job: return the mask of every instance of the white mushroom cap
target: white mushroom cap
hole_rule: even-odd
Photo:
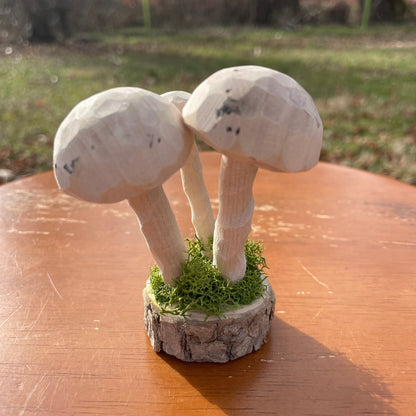
[[[160,185],[184,164],[189,154],[193,141],[192,134],[183,123],[180,111],[167,100],[154,93],[139,88],[121,87],[108,90],[92,96],[76,105],[61,124],[56,134],[54,146],[54,170],[56,179],[61,189],[78,198],[93,202],[111,203],[134,197],[140,193]]]
[[[181,112],[184,106],[191,96],[192,95],[188,92],[182,91],[172,91],[162,94],[161,96],[165,98],[170,102],[176,106]]]
[[[257,66],[241,66],[223,69],[211,75],[196,88],[183,110],[183,117],[186,124],[195,131],[202,140],[223,154],[270,170],[292,172],[311,169],[318,162],[322,141],[323,126],[311,96],[292,78],[275,70]]]

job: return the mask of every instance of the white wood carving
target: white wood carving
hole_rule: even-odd
[[[162,184],[185,163],[190,153],[193,142],[193,135],[183,123],[180,111],[166,99],[154,93],[137,88],[121,87],[101,92],[81,102],[72,110],[61,124],[57,132],[54,145],[54,170],[57,183],[63,191],[80,199],[98,203],[113,203],[127,199],[137,215],[141,229],[151,252],[160,269],[166,283],[171,284],[173,279],[181,274],[181,264],[186,258],[186,249],[182,235],[168,201],[162,189]]]
[[[203,178],[203,170],[196,144],[194,142],[191,149],[189,157],[181,169],[181,177],[184,191],[188,199],[191,209],[192,221],[196,234],[206,248],[208,245],[208,240],[213,237],[214,231],[215,221],[208,193]],[[191,94],[183,91],[172,91],[161,95],[166,98],[176,106],[181,111],[188,100]],[[205,252],[208,256],[212,257],[212,253],[207,250]]]
[[[203,140],[223,154],[219,188],[219,212],[215,226],[213,260],[223,274],[232,281],[238,280],[244,276],[245,269],[244,244],[250,231],[253,208],[252,184],[258,167],[283,172],[295,172],[309,170],[318,163],[321,148],[323,128],[318,112],[310,95],[292,78],[275,70],[257,66],[243,66],[223,69],[210,76],[197,87],[183,109],[184,122]]]

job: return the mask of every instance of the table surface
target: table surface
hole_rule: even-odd
[[[263,241],[269,269],[269,277],[277,296],[277,306],[269,340],[259,351],[226,364],[184,363],[152,350],[143,326],[143,304],[141,292],[153,261],[142,237],[135,217],[126,202],[112,205],[95,205],[76,200],[59,192],[50,171],[0,187],[0,415],[222,415],[415,415],[416,401],[416,188],[391,179],[347,168],[321,163],[309,173],[279,174],[259,170],[254,189],[256,203],[251,238]],[[177,174],[164,187],[185,237],[193,236],[188,205]],[[215,212],[217,208],[218,154],[202,154],[204,174]]]

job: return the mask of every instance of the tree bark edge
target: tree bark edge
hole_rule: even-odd
[[[241,357],[257,350],[267,341],[274,313],[276,299],[272,287],[266,279],[267,289],[263,297],[256,300],[250,305],[241,307],[225,314],[225,318],[209,317],[207,320],[204,312],[194,311],[185,317],[165,313],[161,315],[159,306],[154,302],[149,294],[146,286],[143,291],[145,328],[153,348],[157,352],[164,352],[186,362],[209,362],[224,363]]]

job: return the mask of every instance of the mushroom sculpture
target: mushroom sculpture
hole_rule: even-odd
[[[186,162],[181,168],[181,177],[184,191],[188,199],[191,209],[192,221],[196,234],[205,248],[205,253],[209,256],[213,256],[207,248],[209,247],[209,240],[213,237],[215,221],[208,193],[203,179],[202,166],[196,144],[192,143],[190,154]],[[192,94],[182,91],[172,91],[161,95],[172,103],[181,111]]]
[[[60,188],[67,193],[83,200],[99,203],[113,203],[126,199],[137,215],[142,233],[166,283],[171,285],[173,280],[181,274],[181,265],[186,259],[186,246],[167,198],[161,185],[186,162],[192,147],[193,136],[183,123],[180,111],[164,97],[139,88],[121,87],[108,90],[92,96],[76,105],[60,125],[55,138],[53,159],[55,177]]]
[[[213,261],[225,277],[232,281],[237,281],[244,276],[246,268],[244,246],[251,229],[251,220],[254,208],[252,186],[259,167],[274,171],[295,172],[309,170],[318,163],[321,148],[323,128],[318,112],[310,95],[292,78],[275,70],[257,66],[242,66],[223,69],[211,75],[197,87],[183,109],[183,117],[186,124],[205,142],[223,154],[221,163],[219,183],[219,210],[215,226],[213,252]]]

